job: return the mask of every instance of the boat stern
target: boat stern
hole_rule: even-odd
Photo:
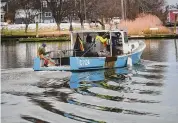
[[[33,67],[34,71],[39,71],[40,69],[40,58],[38,57],[37,56],[34,60],[34,62]]]

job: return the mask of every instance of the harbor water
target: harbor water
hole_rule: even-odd
[[[42,44],[38,43],[21,43],[14,41],[2,41],[1,44],[1,116],[2,123],[28,123],[32,122],[39,123],[78,123],[82,122],[91,123],[169,123],[178,123],[178,39],[160,39],[158,40],[144,40],[146,44],[146,47],[142,55],[141,60],[138,64],[134,65],[132,69],[124,68],[113,69],[82,72],[48,71],[33,71],[32,67],[33,65],[33,60],[36,56],[37,52],[37,48]],[[47,50],[70,49],[70,42],[51,42],[47,44]],[[57,57],[57,53],[53,52],[50,56]]]

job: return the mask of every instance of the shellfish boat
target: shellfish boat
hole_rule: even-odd
[[[101,69],[116,68],[120,68],[125,67],[128,65],[132,65],[138,63],[142,54],[142,53],[146,46],[144,42],[142,41],[128,41],[128,37],[126,32],[122,30],[89,30],[88,31],[84,30],[82,31],[72,31],[70,36],[71,40],[70,45],[70,49],[68,50],[59,50],[54,52],[57,52],[58,56],[57,58],[50,58],[55,61],[54,62],[58,64],[58,66],[52,66],[44,67],[42,63],[43,61],[38,57],[37,56],[34,60],[34,65],[33,67],[34,71],[77,71],[96,70]]]

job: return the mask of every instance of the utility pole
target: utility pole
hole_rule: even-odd
[[[43,1],[42,0],[40,1],[41,3],[41,7],[40,20],[41,24],[42,23],[43,17],[43,11],[42,13],[43,5]]]
[[[124,3],[124,19],[128,18],[127,17],[127,12],[126,14],[127,10],[126,12],[127,8],[127,1],[125,0]]]
[[[83,11],[82,0],[80,0],[80,17],[81,25],[81,29],[84,30],[83,19],[84,21],[83,13],[84,15]]]
[[[86,16],[86,0],[84,0],[84,6],[85,18],[85,23],[87,19]]]
[[[124,5],[124,0],[121,0],[121,4],[122,14],[122,19],[125,20],[125,16]]]
[[[8,14],[8,0],[6,4],[7,4],[7,10],[6,10]]]
[[[82,13],[82,0],[80,0],[80,13]]]
[[[76,6],[76,0],[74,1],[75,3],[75,8]]]

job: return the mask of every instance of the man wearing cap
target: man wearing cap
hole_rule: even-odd
[[[44,66],[47,67],[48,67],[48,64],[55,65],[57,65],[52,61],[51,60],[47,55],[52,52],[46,52],[46,48],[45,50],[46,44],[44,43],[39,47],[38,52],[38,57],[40,57],[40,59],[44,60]]]

